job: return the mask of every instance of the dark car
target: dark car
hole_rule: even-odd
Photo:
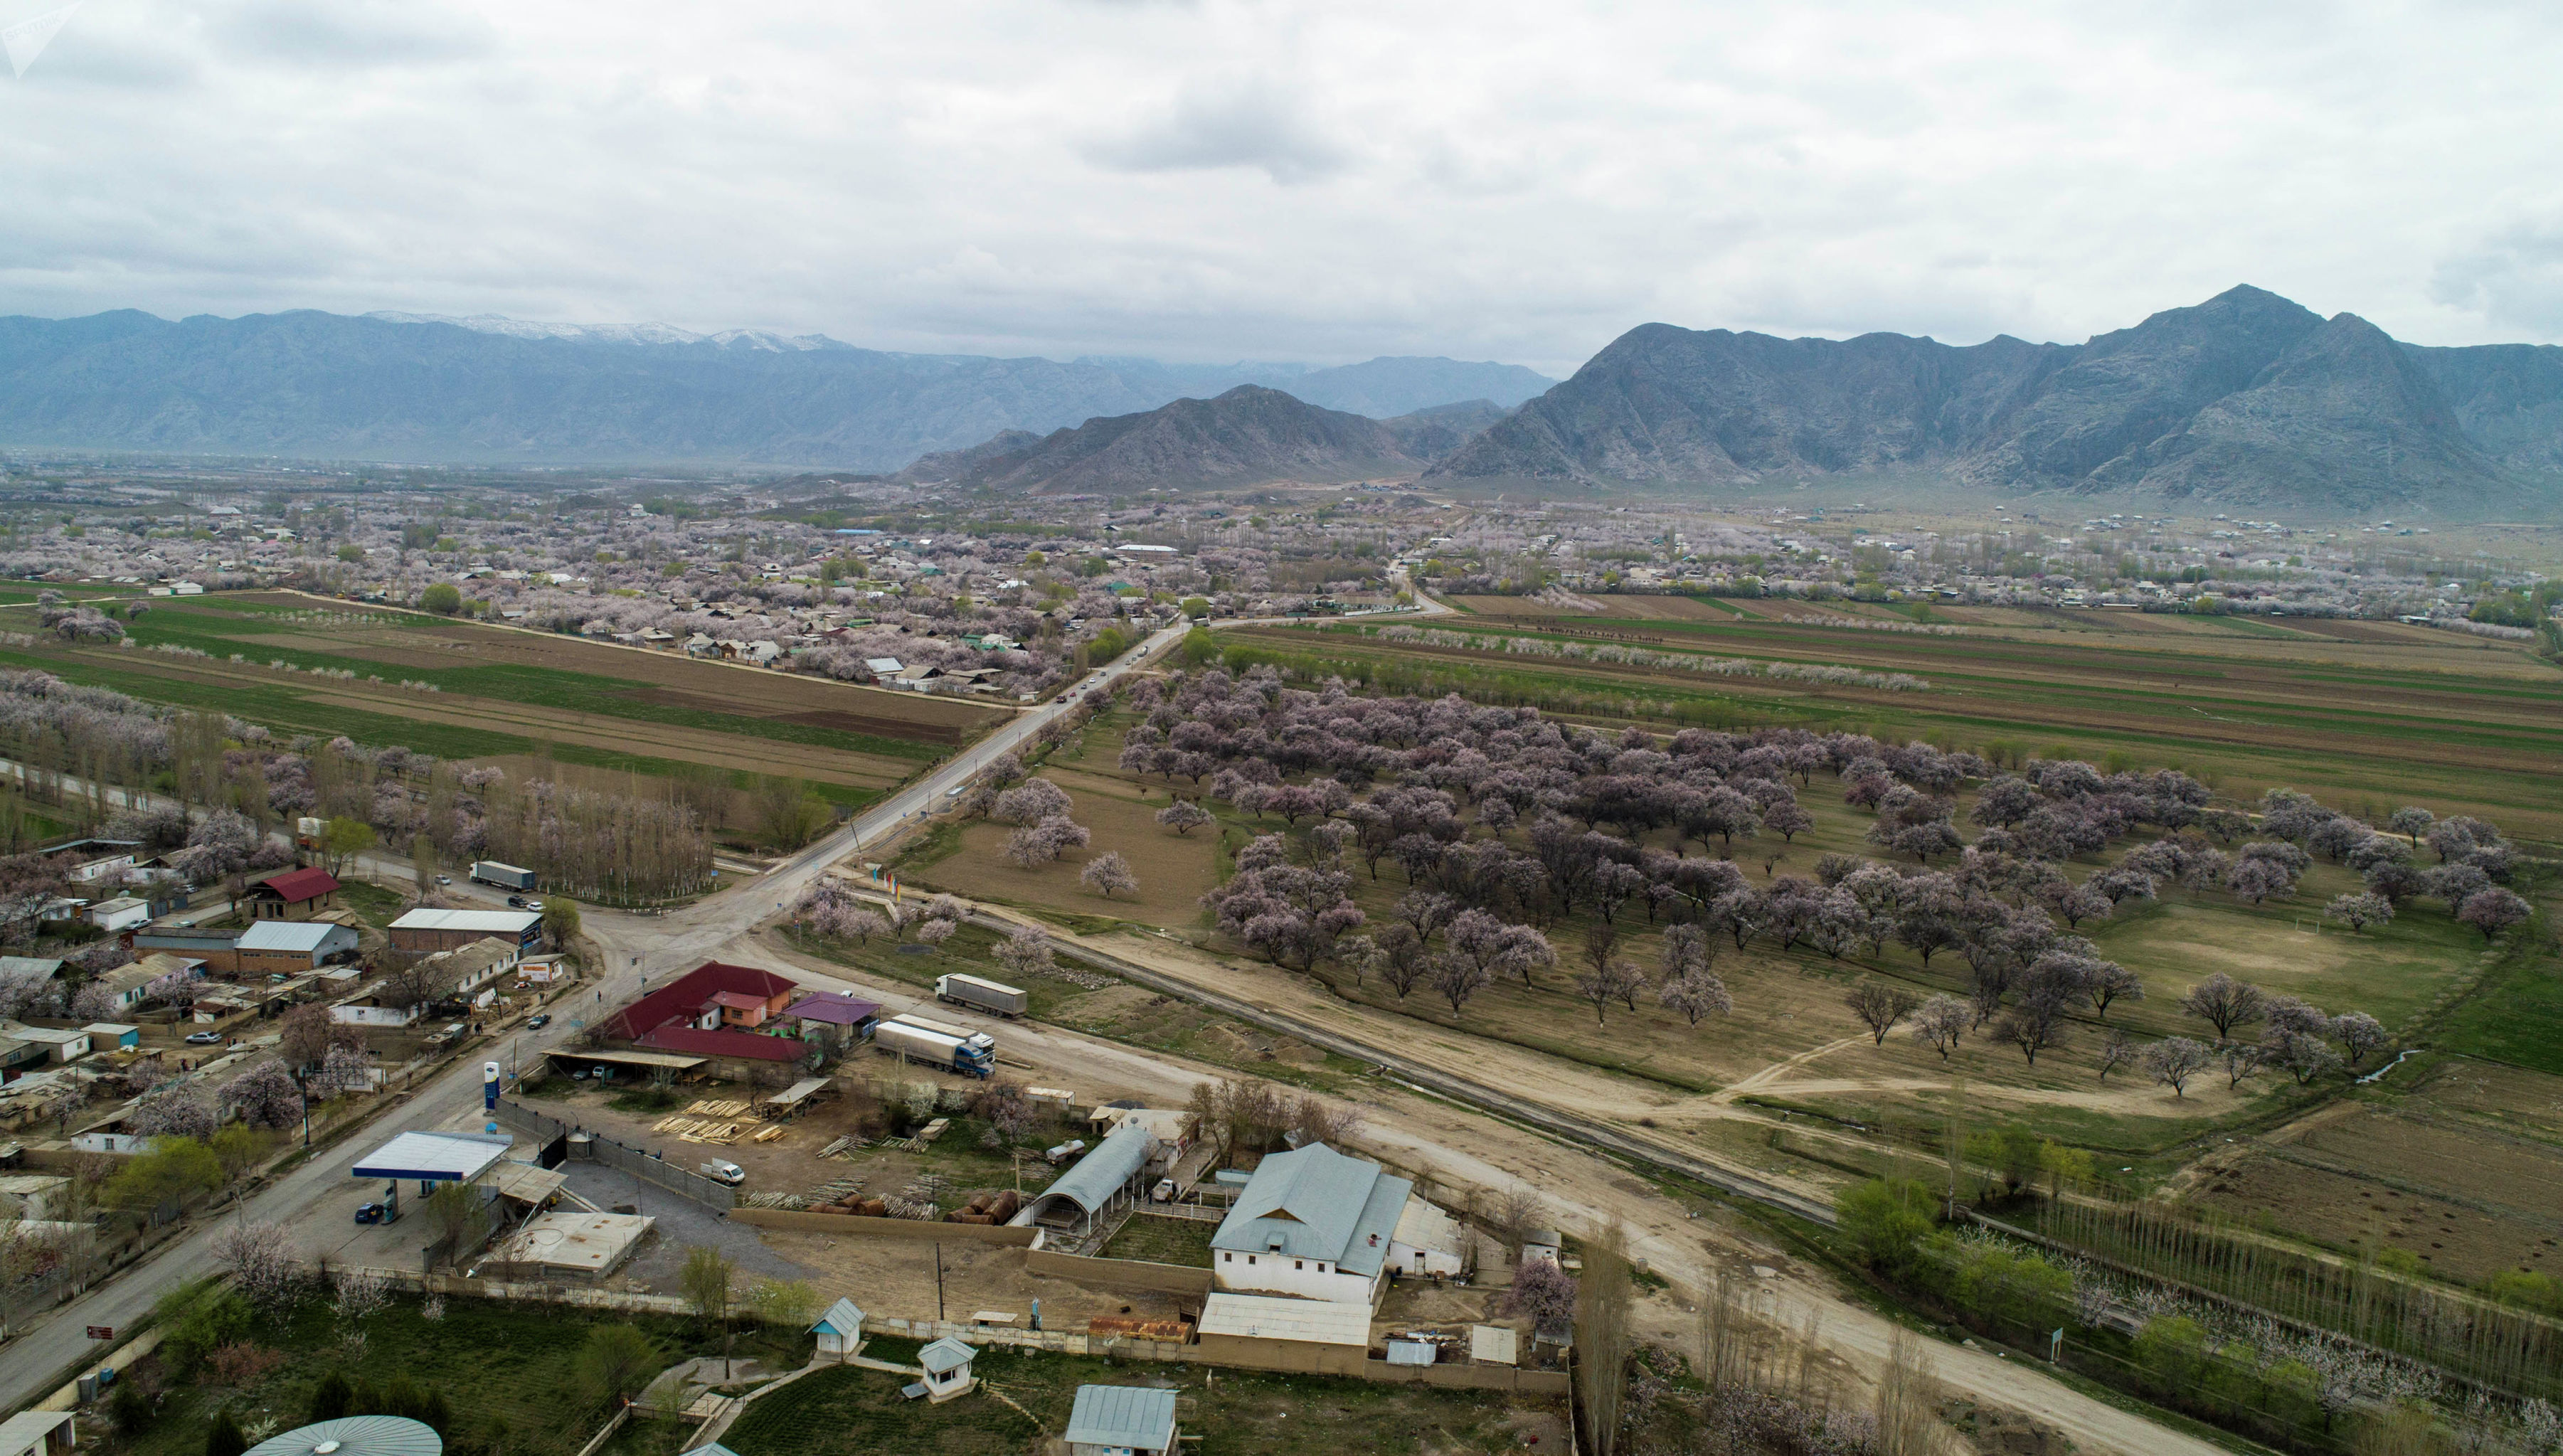
[[[354,1216],[355,1223],[361,1225],[382,1223],[386,1209],[384,1204],[379,1202],[367,1202],[358,1207]]]
[[[528,1029],[539,1029],[548,1025],[552,1019],[551,1013],[537,1013],[529,1018],[526,1024]]]
[[[506,902],[511,908],[525,908],[527,903],[525,897],[518,895],[509,895]]]

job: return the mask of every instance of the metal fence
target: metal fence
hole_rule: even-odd
[[[652,1153],[623,1144],[601,1134],[588,1132],[588,1148],[594,1161],[616,1169],[654,1185],[725,1213],[736,1204],[732,1187],[679,1167]],[[514,1131],[547,1142],[575,1132],[585,1132],[517,1102],[501,1099],[495,1111],[496,1119]]]

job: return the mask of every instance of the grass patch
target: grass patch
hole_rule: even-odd
[[[1521,1444],[1508,1419],[1525,1408],[1553,1409],[1557,1403],[1497,1393],[1376,1383],[1351,1378],[1219,1370],[1215,1387],[1190,1365],[1126,1365],[1093,1359],[989,1349],[973,1365],[978,1379],[1001,1388],[1033,1418],[980,1393],[937,1405],[898,1396],[906,1377],[854,1367],[824,1369],[751,1404],[722,1440],[741,1456],[872,1456],[885,1452],[931,1452],[943,1456],[1013,1456],[1064,1430],[1080,1384],[1153,1384],[1179,1390],[1179,1425],[1202,1456],[1330,1456],[1354,1450],[1384,1455],[1511,1451]],[[905,1343],[876,1340],[868,1354],[904,1347]]]
[[[1143,1211],[1133,1214],[1102,1250],[1105,1257],[1188,1267],[1212,1267],[1211,1239],[1219,1225],[1207,1221],[1151,1215]]]

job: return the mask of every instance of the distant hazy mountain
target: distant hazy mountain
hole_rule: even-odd
[[[1146,360],[1081,361],[892,353],[857,348],[829,338],[742,330],[702,336],[661,325],[591,326],[401,314],[352,317],[309,311],[172,322],[128,310],[76,319],[0,318],[0,444],[419,461],[748,461],[890,471],[926,453],[968,447],[1009,429],[1047,432],[1097,417],[1147,411],[1187,394],[1217,393],[1258,372],[1321,391],[1338,386],[1386,406],[1527,396],[1547,382],[1526,370],[1438,359],[1392,360],[1325,370],[1301,365],[1169,366]]]
[[[925,456],[904,472],[908,479],[1035,493],[1109,493],[1135,489],[1250,485],[1282,480],[1329,483],[1411,473],[1472,438],[1504,412],[1480,400],[1383,421],[1321,408],[1273,388],[1240,385],[1212,399],[1181,399],[1152,411],[1092,420],[1039,439],[1015,431],[969,450]]]
[[[1570,378],[1434,467],[1438,478],[1607,484],[1729,483],[1839,473],[1937,471],[1996,489],[2131,490],[2238,506],[2350,513],[2395,504],[2464,513],[2550,508],[2563,481],[2563,351],[2547,347],[2413,348],[2346,312],[2327,320],[2266,290],[2241,286],[2195,307],[2175,309],[2077,346],[2029,344],[2006,336],[1965,348],[1885,333],[1839,341],[1645,325],[1622,336]]]

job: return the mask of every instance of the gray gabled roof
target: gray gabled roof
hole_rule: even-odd
[[[975,1358],[976,1349],[950,1337],[944,1337],[924,1347],[919,1353],[920,1367],[931,1373],[940,1374],[965,1365]]]
[[[1069,1197],[1089,1214],[1098,1211],[1121,1189],[1153,1151],[1154,1137],[1135,1121],[1126,1121],[1112,1130],[1066,1175],[1046,1189],[1046,1193]]]
[[[1385,1173],[1375,1164],[1341,1155],[1319,1142],[1293,1151],[1265,1158],[1213,1237],[1213,1249],[1329,1261],[1345,1273],[1375,1273],[1386,1261],[1388,1245],[1412,1188],[1411,1182]]]
[[[1072,1445],[1085,1444],[1159,1451],[1172,1447],[1177,1407],[1177,1391],[1170,1389],[1091,1384],[1079,1386],[1064,1439]]]
[[[839,1297],[811,1328],[813,1333],[824,1328],[841,1336],[852,1336],[860,1333],[865,1316],[863,1311],[849,1298]]]

